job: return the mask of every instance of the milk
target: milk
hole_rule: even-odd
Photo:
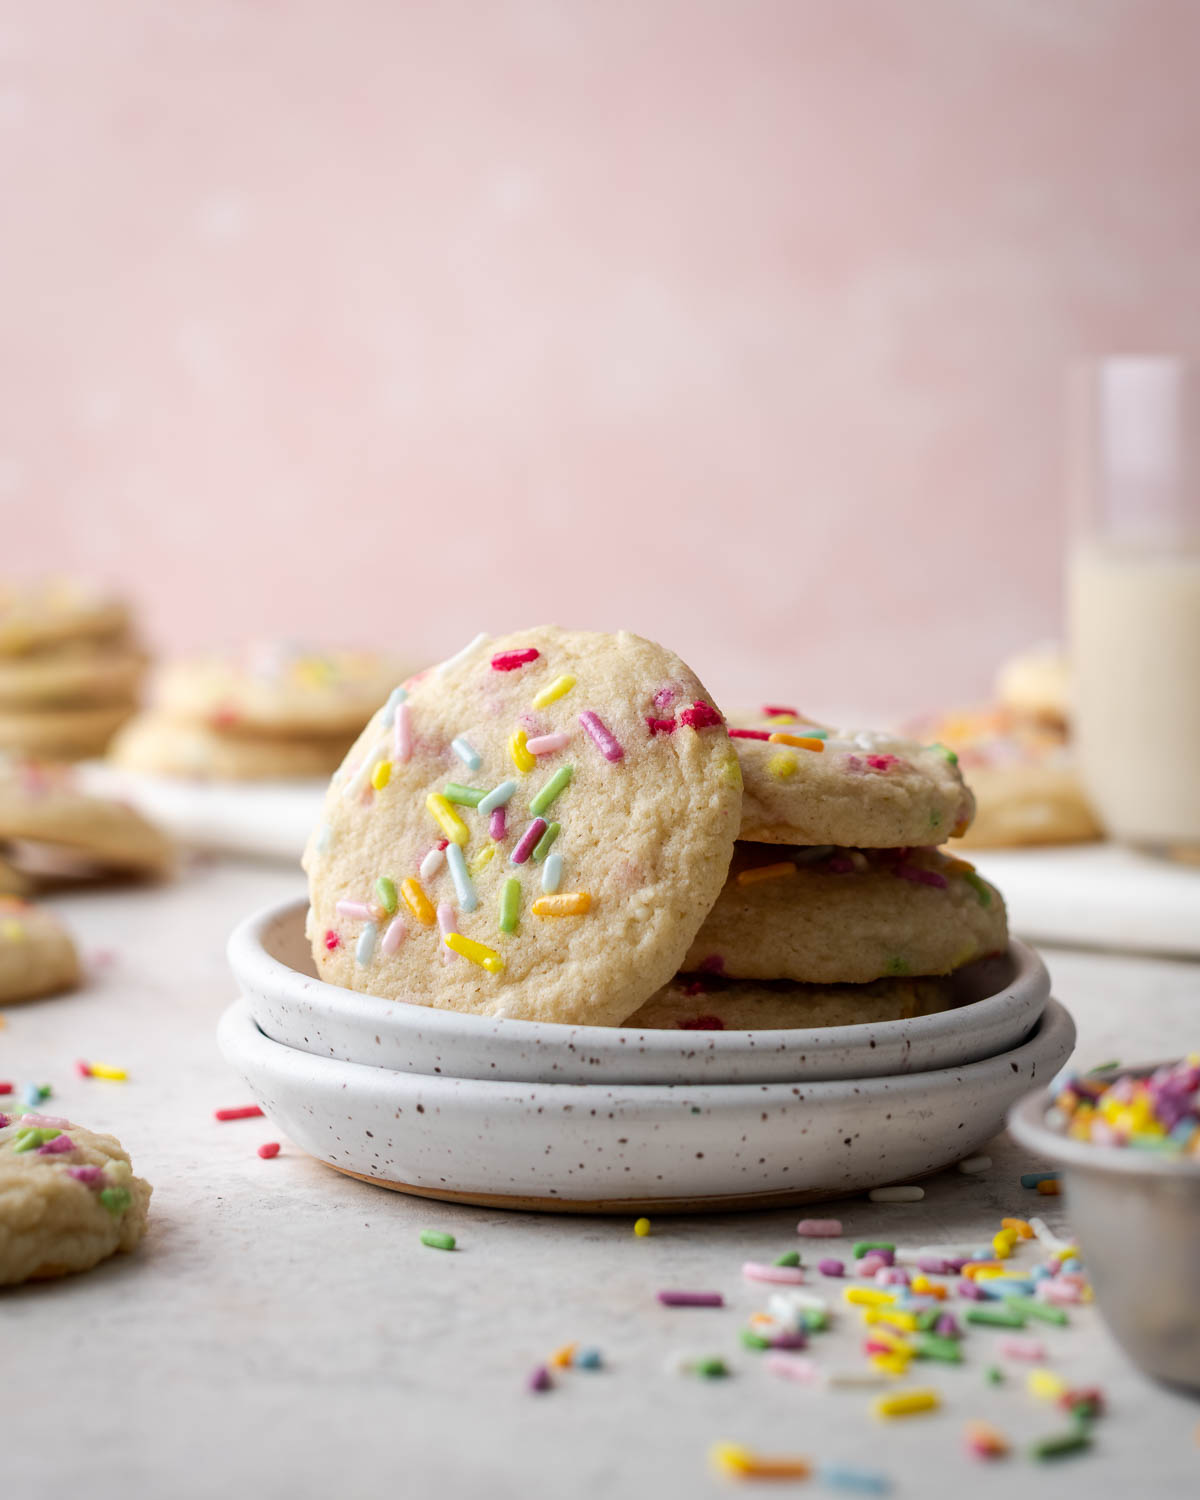
[[[1074,685],[1074,723],[1079,762],[1085,784],[1111,834],[1128,842],[1155,847],[1183,858],[1200,859],[1200,547],[1152,548],[1110,542],[1081,542],[1069,564],[1069,626]]]

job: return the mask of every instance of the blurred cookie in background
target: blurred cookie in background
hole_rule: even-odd
[[[122,728],[109,750],[109,760],[118,768],[147,775],[217,781],[260,781],[326,778],[338,767],[355,736],[351,735],[287,737],[251,735],[178,719],[158,709],[142,712]]]
[[[0,897],[0,1006],[59,993],[73,988],[79,983],[80,967],[74,942],[55,917],[45,909],[15,897]]]
[[[1043,643],[1013,657],[1001,667],[996,680],[996,693],[1000,706],[1019,722],[1025,721],[1067,734],[1070,717],[1070,682],[1068,665],[1063,647],[1055,643]]]

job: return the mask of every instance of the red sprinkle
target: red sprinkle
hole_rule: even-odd
[[[693,997],[699,994],[707,992],[707,987],[702,980],[694,980],[685,986],[683,993],[688,997]]]
[[[651,735],[662,733],[671,734],[676,726],[675,720],[651,717],[647,717],[646,721]]]
[[[13,1083],[5,1081],[0,1083],[0,1095],[8,1095],[12,1093],[14,1089]]]
[[[443,851],[448,847],[449,839],[441,839],[436,842],[436,848],[441,851]]]
[[[540,652],[535,648],[526,648],[497,654],[491,660],[491,665],[494,670],[506,672],[514,670],[539,658]]]
[[[854,864],[846,854],[836,854],[827,859],[824,868],[829,873],[838,875],[852,873],[854,869]]]
[[[327,950],[331,951],[339,947],[341,941],[339,936],[334,930],[327,930],[324,939],[324,944]]]
[[[269,1159],[276,1157],[279,1153],[281,1148],[279,1142],[269,1142],[261,1145],[257,1148],[257,1153],[260,1158]]]
[[[75,1068],[78,1075],[82,1077],[92,1077],[90,1064],[83,1060],[78,1060],[75,1064]]]
[[[728,733],[731,738],[742,738],[763,741],[768,741],[770,737],[769,731],[741,728],[729,728]]]
[[[868,755],[865,762],[871,769],[882,772],[889,770],[892,766],[900,764],[900,758],[890,754],[881,754],[877,755]]]
[[[680,1022],[680,1029],[691,1030],[721,1031],[725,1029],[723,1019],[713,1015],[703,1015]]]
[[[719,726],[724,723],[723,716],[713,707],[709,704],[698,700],[690,708],[682,710],[679,716],[679,720],[682,725],[696,729]]]
[[[725,960],[721,954],[712,954],[707,956],[699,963],[698,967],[701,972],[715,974],[723,974],[725,969]]]
[[[784,715],[790,715],[798,719],[800,716],[799,710],[793,707],[774,705],[765,705],[763,709],[763,714],[768,717],[772,717]]]
[[[263,1116],[263,1110],[256,1105],[217,1109],[214,1113],[217,1120],[222,1121],[236,1120]]]

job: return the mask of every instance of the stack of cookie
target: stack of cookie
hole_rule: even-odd
[[[394,656],[362,651],[319,651],[287,642],[257,645],[235,655],[178,661],[162,669],[156,688],[155,707],[129,722],[113,744],[110,759],[123,768],[162,776],[237,781],[286,780],[327,776],[339,763],[356,734],[407,667]]]
[[[128,610],[122,601],[79,583],[48,582],[0,588],[0,752],[51,760],[75,760],[102,753],[115,732],[135,708],[146,662],[132,638]]]
[[[79,961],[73,940],[51,912],[13,896],[0,896],[0,1006],[59,993],[74,988],[79,980]]]
[[[308,933],[320,977],[345,987],[437,1007],[506,1017],[597,1025],[775,1027],[893,1018],[950,1003],[936,978],[1006,945],[1002,898],[967,863],[939,852],[935,845],[967,827],[974,807],[951,752],[876,735],[833,731],[778,710],[730,729],[691,669],[663,647],[624,633],[609,637],[544,627],[491,642],[480,636],[455,657],[397,688],[373,717],[333,780],[304,860],[311,888]]]

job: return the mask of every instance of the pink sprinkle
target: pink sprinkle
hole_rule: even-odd
[[[690,708],[682,710],[679,716],[680,724],[697,730],[704,728],[720,726],[724,722],[723,717],[713,706],[698,700]]]
[[[580,722],[608,762],[616,762],[625,755],[622,747],[594,711],[587,710],[578,716]]]
[[[10,1122],[10,1117],[2,1112],[0,1112],[0,1129],[5,1128]]]
[[[812,1383],[819,1378],[820,1371],[818,1366],[810,1357],[782,1352],[768,1352],[765,1357],[765,1367],[773,1374],[782,1378],[802,1383]]]
[[[511,671],[521,667],[539,658],[540,652],[535,648],[525,648],[517,650],[499,653],[491,659],[491,665],[494,670],[505,672]]]
[[[889,1267],[892,1263],[883,1252],[874,1251],[869,1253],[856,1263],[856,1274],[865,1277],[873,1277],[878,1271]]]
[[[407,927],[402,917],[396,916],[389,924],[380,943],[380,951],[385,954],[391,954],[396,951],[407,935]]]
[[[694,1018],[685,1020],[680,1022],[680,1029],[689,1030],[722,1031],[725,1029],[723,1019],[714,1015],[703,1015]]]
[[[51,1116],[43,1114],[27,1112],[19,1118],[22,1125],[31,1125],[56,1127],[64,1129],[70,1127],[71,1122],[64,1118]]]
[[[1000,1339],[998,1346],[1001,1354],[1014,1359],[1034,1361],[1043,1361],[1046,1356],[1045,1346],[1041,1340],[1030,1336],[1010,1336]]]
[[[729,729],[728,733],[731,738],[740,738],[763,741],[769,741],[770,735],[769,731],[733,727]]]
[[[279,1142],[269,1142],[261,1145],[257,1148],[257,1153],[260,1158],[267,1159],[271,1159],[278,1156],[281,1148]]]
[[[827,873],[838,875],[853,873],[855,869],[854,863],[847,854],[841,853],[832,856],[825,861],[824,868]]]
[[[543,1365],[537,1367],[528,1378],[527,1387],[531,1392],[540,1393],[550,1390],[554,1385],[548,1368]]]
[[[875,1339],[869,1338],[864,1341],[863,1349],[868,1355],[889,1354],[893,1353],[893,1344]]]
[[[886,1264],[875,1270],[874,1279],[877,1285],[885,1286],[892,1285],[908,1285],[910,1280],[909,1272],[904,1268]]]
[[[652,699],[654,706],[662,710],[672,706],[678,693],[674,687],[665,686],[655,692]]]
[[[409,703],[403,702],[397,705],[393,726],[393,751],[392,758],[395,762],[403,764],[410,760],[412,752],[412,734],[411,707]]]
[[[88,1186],[94,1186],[104,1180],[103,1170],[99,1167],[92,1165],[67,1167],[67,1175]]]
[[[439,929],[443,940],[442,945],[442,957],[444,963],[456,961],[457,955],[443,941],[448,934],[457,932],[456,917],[453,906],[448,902],[441,902],[437,908],[437,916]]]
[[[1079,1288],[1068,1284],[1057,1278],[1042,1280],[1036,1288],[1035,1295],[1039,1300],[1055,1305],[1080,1303],[1082,1298]]]
[[[724,1307],[724,1296],[719,1292],[671,1290],[660,1290],[657,1294],[657,1299],[662,1305],[684,1307]]]
[[[60,1154],[75,1149],[75,1144],[68,1135],[62,1134],[42,1144],[38,1149],[38,1154]]]
[[[798,1266],[776,1266],[771,1264],[749,1261],[742,1264],[742,1275],[748,1279],[761,1282],[788,1284],[804,1284],[805,1278],[803,1269]]]
[[[979,1301],[984,1300],[984,1294],[981,1288],[977,1286],[973,1280],[963,1277],[957,1284],[957,1295],[968,1300]]]
[[[564,748],[569,742],[569,735],[565,732],[556,732],[527,739],[525,748],[535,756],[540,756],[553,753]]]
[[[762,711],[765,717],[773,717],[785,715],[789,715],[799,719],[801,716],[799,710],[793,707],[774,705],[765,705]]]
[[[945,889],[948,884],[947,879],[941,874],[912,865],[901,863],[894,866],[894,874],[900,878],[916,883],[941,889]]]
[[[885,772],[893,766],[901,764],[900,758],[890,754],[876,754],[866,756],[866,764],[874,771]]]
[[[818,1261],[818,1269],[823,1275],[831,1277],[842,1277],[844,1273],[844,1262],[835,1258],[824,1258]]]
[[[843,1229],[842,1222],[837,1219],[803,1219],[797,1224],[796,1233],[803,1237],[838,1237],[842,1235]]]
[[[917,1258],[917,1269],[927,1274],[933,1274],[944,1275],[951,1274],[953,1268],[950,1262],[940,1257],[933,1257],[926,1256]]]
[[[528,860],[533,849],[547,828],[547,822],[539,816],[528,827],[522,835],[517,845],[510,856],[511,863],[522,864]]]
[[[369,907],[364,903],[344,900],[336,902],[335,909],[338,914],[349,918],[367,920],[371,917]]]
[[[720,975],[724,973],[725,967],[725,960],[721,954],[712,954],[705,957],[698,966],[701,972]]]
[[[328,951],[332,951],[340,946],[341,940],[339,936],[333,929],[327,931],[324,937],[324,945]]]
[[[647,717],[646,722],[651,736],[661,733],[671,734],[676,726],[674,719],[667,719],[651,717]]]
[[[437,841],[434,847],[440,852],[444,852],[450,841],[444,838]]]
[[[684,987],[683,994],[689,998],[707,992],[707,987],[702,980],[693,980]]]
[[[90,1064],[83,1060],[78,1060],[75,1064],[75,1069],[78,1075],[86,1078],[92,1076]]]

